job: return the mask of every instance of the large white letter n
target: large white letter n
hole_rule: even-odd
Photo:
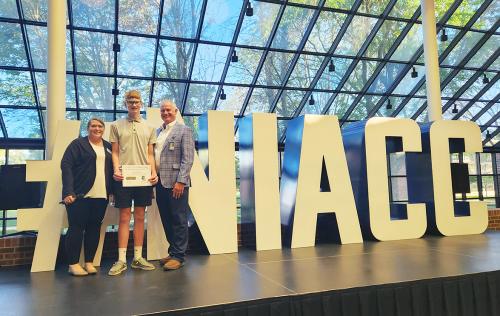
[[[234,121],[232,112],[210,111],[200,117],[198,138],[199,150],[199,159],[196,154],[191,172],[191,178],[192,186],[190,190],[189,203],[201,233],[208,249],[211,254],[237,252],[237,224],[236,191],[234,135]]]

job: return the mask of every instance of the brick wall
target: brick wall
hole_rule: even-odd
[[[26,265],[31,264],[32,259],[36,240],[36,237],[32,236],[14,236],[12,237],[0,238],[0,266],[9,266]]]
[[[489,212],[489,223],[488,228],[489,230],[500,231],[500,209],[490,209]]]

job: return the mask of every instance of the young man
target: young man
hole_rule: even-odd
[[[145,207],[151,205],[152,197],[152,186],[132,187],[123,187],[122,182],[124,178],[122,174],[122,165],[151,165],[151,176],[148,181],[154,186],[158,180],[154,157],[154,145],[156,141],[155,129],[147,124],[141,117],[142,99],[139,91],[132,90],[125,93],[124,102],[128,111],[127,118],[115,121],[111,126],[110,141],[112,145],[113,177],[115,181],[115,206],[120,210],[120,216],[118,234],[118,261],[114,263],[108,274],[117,276],[127,269],[126,256],[130,224],[132,200],[134,207],[134,259],[130,267],[145,270],[154,270],[154,266],[142,257],[142,248],[144,236]]]
[[[156,199],[167,239],[170,245],[168,250],[169,256],[161,260],[164,270],[176,270],[183,266],[188,242],[188,197],[190,182],[190,173],[194,157],[194,142],[192,132],[188,126],[176,123],[177,107],[171,100],[161,102],[160,109],[161,117],[164,123],[157,131],[157,142],[155,146],[155,154],[156,166],[160,176],[160,180],[156,186]]]

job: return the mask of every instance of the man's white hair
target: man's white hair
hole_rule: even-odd
[[[169,104],[170,105],[176,110],[178,109],[174,101],[169,99],[165,99],[160,102],[160,108],[165,105]]]

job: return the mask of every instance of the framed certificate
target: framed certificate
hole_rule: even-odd
[[[151,186],[151,183],[148,181],[151,176],[151,165],[122,165],[122,176],[124,177],[123,182],[123,187],[134,187],[147,186]]]

